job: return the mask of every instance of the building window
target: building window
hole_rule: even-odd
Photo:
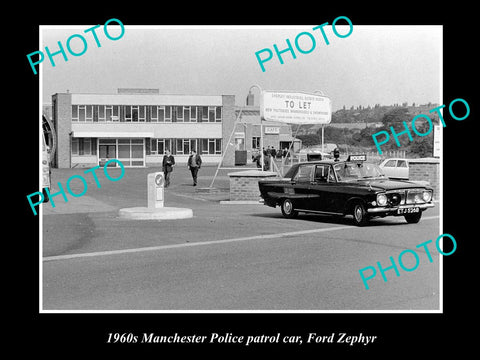
[[[78,105],[72,105],[72,121],[78,121],[79,119]]]
[[[157,154],[160,155],[164,155],[166,150],[169,149],[172,153],[171,143],[171,139],[151,139],[151,154],[153,155]]]
[[[98,121],[101,122],[105,122],[106,120],[106,116],[105,107],[106,106],[100,105],[98,107]]]
[[[172,107],[170,106],[164,106],[165,116],[165,122],[171,122],[172,120]]]
[[[193,150],[198,151],[197,146],[197,139],[176,139],[176,141],[175,154],[182,155],[186,155],[190,154],[190,151]]]
[[[138,122],[139,120],[139,106],[132,106],[131,109],[132,117],[132,121],[134,122]]]
[[[252,149],[259,149],[260,147],[260,137],[252,137]]]
[[[197,120],[197,107],[195,106],[191,106],[190,109],[190,119],[192,122],[196,122]]]
[[[107,122],[113,122],[111,121],[118,122],[119,120],[119,106],[117,105],[113,105],[115,106],[105,106],[105,117]]]
[[[149,106],[150,116],[150,121],[153,122],[157,122],[158,120],[158,116],[159,110],[157,106]]]
[[[72,121],[87,122],[104,122],[119,121],[119,113],[120,113],[118,105],[113,105],[108,106],[104,105],[72,105]],[[144,119],[144,109],[142,109],[140,119]],[[131,120],[131,115],[129,116],[130,120]],[[131,112],[129,110],[129,115]]]
[[[144,166],[144,139],[117,139],[117,156],[124,166]]]
[[[221,140],[223,139],[201,139],[200,144],[201,150],[200,148],[200,153],[205,155],[209,154],[210,155],[218,155],[222,153],[221,145],[222,141]]]
[[[86,111],[86,115],[85,120],[88,122],[92,122],[93,120],[93,105],[86,105],[85,107]]]
[[[125,121],[127,122],[131,122],[132,120],[132,107],[130,106],[124,106]]]
[[[78,155],[78,147],[79,139],[77,138],[72,138],[71,141],[71,155]]]
[[[211,107],[210,105],[208,112],[208,122],[215,122],[215,109],[216,111],[215,107]]]
[[[221,122],[222,120],[222,108],[219,106],[201,106],[197,108],[199,113],[198,118],[198,120],[204,122]],[[197,119],[196,115],[195,118]]]
[[[183,118],[185,122],[190,122],[190,106],[184,106],[183,109]]]
[[[79,105],[78,108],[78,113],[79,119],[77,119],[81,122],[85,122],[85,105]]]
[[[183,106],[177,106],[175,107],[176,113],[176,121],[178,122],[182,122],[184,121],[183,112]]]
[[[208,106],[202,106],[202,121],[208,121]]]
[[[71,155],[82,156],[96,155],[96,139],[86,138],[72,138],[71,141]]]

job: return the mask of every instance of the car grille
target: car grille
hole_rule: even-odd
[[[392,206],[403,205],[408,204],[406,205],[424,203],[423,197],[423,193],[424,189],[417,189],[406,189],[392,190],[386,192],[389,204]]]

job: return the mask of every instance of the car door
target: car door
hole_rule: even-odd
[[[297,172],[291,181],[292,186],[289,192],[292,200],[293,200],[295,208],[299,209],[303,209],[310,210],[312,205],[311,198],[310,188],[313,178],[314,164],[303,164],[299,166],[299,167]]]
[[[314,210],[326,212],[337,212],[336,206],[337,200],[337,183],[334,171],[330,164],[322,164],[316,166],[315,172],[314,181],[311,187],[311,193],[317,195],[315,201],[315,206]]]
[[[396,162],[398,162],[394,159],[390,159],[383,164],[382,169],[386,176],[390,178],[394,178],[397,176],[396,171]]]
[[[309,200],[309,209],[316,211],[326,211],[325,194],[327,190],[328,184],[329,165],[319,164],[315,166],[313,180],[310,185],[309,191],[312,196]]]
[[[397,178],[402,179],[408,180],[409,176],[409,171],[408,164],[407,160],[400,159],[397,161],[396,176]]]

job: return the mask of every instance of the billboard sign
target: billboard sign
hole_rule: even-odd
[[[330,98],[326,96],[315,93],[279,91],[262,91],[260,103],[260,114],[262,120],[271,121],[294,124],[329,124],[331,120],[332,108]]]

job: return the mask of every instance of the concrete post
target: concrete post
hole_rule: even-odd
[[[162,208],[164,207],[164,172],[156,172],[148,174],[147,179],[147,206],[149,209]]]

